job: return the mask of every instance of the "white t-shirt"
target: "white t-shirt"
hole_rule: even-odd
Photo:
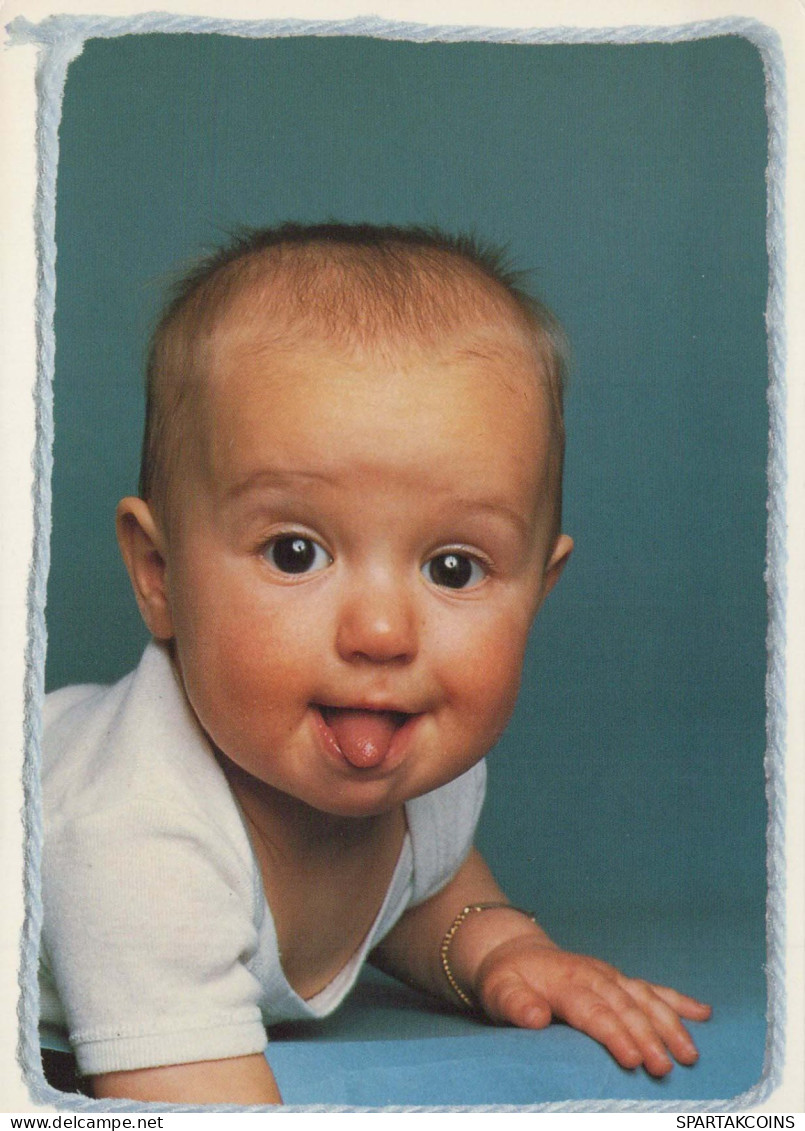
[[[383,905],[360,949],[336,978],[314,998],[305,1001],[292,990],[281,968],[273,919],[241,812],[209,744],[188,705],[164,646],[150,643],[137,670],[112,687],[85,685],[66,688],[47,697],[44,715],[43,764],[44,845],[42,871],[44,913],[40,981],[43,1042],[66,1033],[84,1075],[262,1052],[266,1043],[265,1026],[282,1020],[321,1017],[332,1011],[352,987],[365,957],[409,907],[431,896],[451,879],[469,852],[484,796],[485,768],[482,762],[453,782],[406,804],[408,833]]]

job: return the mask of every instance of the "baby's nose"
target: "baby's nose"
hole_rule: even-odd
[[[340,656],[347,661],[368,660],[379,663],[410,662],[416,654],[418,643],[417,622],[413,599],[404,586],[395,583],[389,578],[384,577],[366,581],[356,586],[343,602],[338,623],[336,645]]]

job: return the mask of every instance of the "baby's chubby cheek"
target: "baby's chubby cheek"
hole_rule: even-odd
[[[507,724],[515,705],[520,684],[526,636],[520,625],[512,624],[508,633],[493,633],[467,643],[464,657],[449,670],[445,680],[446,698],[461,716],[462,723],[467,730],[476,732],[477,740],[488,748],[497,740]]]
[[[266,673],[271,670],[266,660],[268,650],[261,647],[248,632],[234,634],[222,634],[209,640],[195,638],[189,645],[185,640],[176,649],[176,656],[186,693],[205,730],[217,739],[219,732],[238,731],[259,715],[276,713],[279,689]]]

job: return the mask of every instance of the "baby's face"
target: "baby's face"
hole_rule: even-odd
[[[454,339],[438,353],[346,353],[323,341],[261,353],[258,341],[233,334],[220,339],[177,499],[180,519],[169,532],[166,575],[170,627],[187,696],[204,729],[227,758],[272,788],[328,813],[352,816],[378,814],[452,779],[481,759],[501,733],[514,705],[529,626],[572,546],[566,537],[554,543],[547,407],[532,360],[513,332],[487,331]]]

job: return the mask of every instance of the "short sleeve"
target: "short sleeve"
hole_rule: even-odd
[[[177,807],[143,801],[87,816],[51,830],[47,836],[42,871],[44,913],[43,950],[48,958],[79,1069],[88,1074],[228,1057],[262,1051],[267,1041],[259,1010],[260,987],[247,965],[258,940],[251,877],[235,847]]]
[[[406,810],[413,852],[413,880],[412,905],[423,902],[442,888],[451,880],[468,855],[472,846],[485,795],[486,779],[486,765],[482,760],[459,777],[439,788],[408,803]]]

